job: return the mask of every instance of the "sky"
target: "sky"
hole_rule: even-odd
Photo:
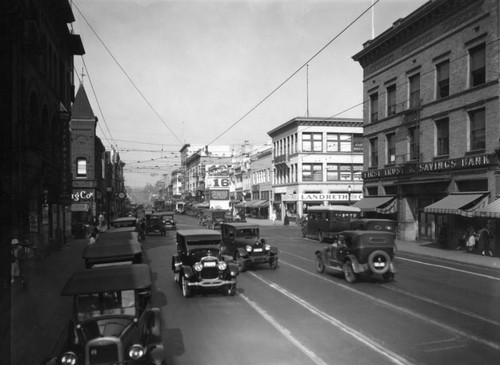
[[[397,19],[405,17],[428,1],[421,0],[296,0],[72,0],[75,22],[71,24],[73,31],[81,36],[86,54],[75,58],[75,85],[83,83],[98,122],[97,133],[108,151],[113,145],[125,163],[125,185],[133,187],[142,187],[149,183],[154,184],[180,165],[180,150],[183,144],[216,146],[220,145],[263,144],[271,140],[267,132],[294,118],[306,116],[317,117],[362,118],[362,67],[351,57],[363,49],[363,43],[387,30]],[[356,20],[374,1],[374,9]]]

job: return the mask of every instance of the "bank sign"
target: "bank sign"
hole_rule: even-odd
[[[385,177],[404,175],[423,174],[437,172],[441,172],[464,169],[485,167],[490,166],[496,163],[496,156],[492,154],[487,155],[483,155],[444,160],[422,163],[410,163],[400,166],[376,170],[364,171],[362,173],[363,180],[372,179],[377,179]]]

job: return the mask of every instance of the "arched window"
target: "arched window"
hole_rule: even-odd
[[[87,176],[87,159],[82,157],[80,157],[76,159],[76,177],[79,178],[86,178]]]

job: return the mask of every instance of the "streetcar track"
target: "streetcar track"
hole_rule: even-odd
[[[275,283],[265,279],[259,275],[249,271],[249,274],[258,279],[273,289],[279,292],[303,307],[304,308],[321,319],[326,321],[337,328],[359,341],[386,358],[392,363],[400,365],[411,365],[412,363],[399,355],[384,347],[379,343],[358,331],[336,318],[318,309],[308,302],[292,293]],[[244,299],[247,300],[246,296]]]
[[[366,293],[364,293],[344,284],[334,282],[323,276],[311,272],[280,259],[280,263],[293,268],[296,270],[325,281],[330,284],[340,287],[346,290],[366,298],[379,304],[420,320],[424,322],[429,323],[449,332],[480,343],[496,350],[500,350],[500,344],[494,342],[471,334],[433,319],[427,316],[415,313],[408,309],[396,305]],[[256,276],[258,275],[254,274],[252,275]]]
[[[455,312],[490,324],[496,326],[500,326],[500,322],[493,319],[487,318],[466,310],[434,300],[430,298],[414,294],[391,285],[381,284],[383,285],[379,285],[384,288],[418,300],[432,304]],[[307,261],[314,262],[314,260],[306,258],[293,254],[289,252],[283,251],[285,253],[291,256],[302,259]],[[420,261],[410,260],[415,262],[420,263]],[[280,262],[284,262],[281,259]],[[293,264],[285,263],[291,265]]]

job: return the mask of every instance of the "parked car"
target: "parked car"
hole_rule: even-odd
[[[361,219],[355,219],[350,222],[350,230],[367,230],[382,231],[386,231],[396,233],[397,227],[397,221],[388,219],[363,218]]]
[[[316,259],[316,268],[319,273],[323,273],[327,269],[338,271],[343,273],[347,282],[351,283],[355,282],[360,274],[370,275],[375,274],[381,275],[385,281],[393,281],[396,271],[394,260],[396,248],[395,243],[395,234],[390,232],[378,231],[345,231],[338,234],[333,243],[322,250],[315,251]]]
[[[115,228],[126,227],[136,227],[137,223],[137,219],[135,217],[131,216],[126,216],[128,217],[120,217],[115,219],[111,221],[111,226]]]
[[[238,266],[230,258],[222,256],[220,252],[220,246],[221,236],[219,232],[212,230],[202,229],[177,230],[177,254],[172,257],[172,267],[175,281],[181,286],[183,297],[188,297],[195,293],[195,290],[222,289],[227,295],[235,295],[237,284]]]
[[[276,269],[278,265],[278,249],[267,243],[264,238],[260,238],[260,229],[258,225],[245,223],[238,223],[225,223],[221,224],[222,244],[222,248],[223,254],[231,256],[237,263],[241,272],[256,264],[269,264],[272,269]]]
[[[164,359],[164,350],[161,337],[161,319],[160,308],[151,308],[151,276],[149,266],[145,264],[100,268],[78,272],[72,275],[60,293],[64,296],[73,296],[73,317],[70,321],[65,344],[59,356],[51,358],[46,365],[87,364],[161,364]]]
[[[135,227],[130,227],[110,228],[104,232],[100,233],[95,243],[87,246],[83,249],[82,256],[84,260],[86,268],[119,264],[132,264],[142,263],[142,247],[138,239],[138,233]]]

